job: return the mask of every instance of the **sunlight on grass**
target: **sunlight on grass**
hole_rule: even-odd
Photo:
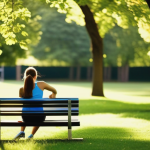
[[[58,92],[57,97],[77,97],[80,99],[94,99],[101,100],[110,99],[123,102],[130,103],[150,103],[149,98],[150,100],[150,92],[149,94],[150,88],[150,83],[108,83],[104,83],[104,93],[106,97],[106,98],[103,97],[91,96],[92,88],[92,83],[90,82],[48,82],[48,83],[56,88]],[[19,88],[23,86],[23,81],[7,81],[3,82],[0,82],[0,88],[1,92],[0,97],[18,97],[18,94]],[[44,91],[44,97],[48,97],[49,93],[50,94],[48,91]],[[7,96],[6,94],[7,92]]]
[[[127,118],[123,118],[121,114],[117,115],[113,114],[92,114],[90,115],[84,115],[80,116],[81,124],[81,128],[90,127],[97,127],[114,128],[121,128],[125,130],[126,130],[133,139],[144,140],[149,140],[150,142],[150,121],[145,120],[143,119]],[[129,137],[124,137],[127,138],[131,138]]]
[[[82,128],[85,129],[89,127],[96,128],[94,127],[107,128],[121,128],[125,130],[129,135],[129,137],[122,137],[125,138],[131,138],[141,140],[149,140],[150,142],[150,121],[144,120],[144,119],[126,118],[122,117],[122,115],[121,114],[117,114],[119,115],[108,113],[110,114],[101,114],[81,115],[79,121],[80,119],[81,126],[79,127],[73,127],[73,132],[74,134],[75,130],[82,130]],[[36,139],[67,139],[67,127],[41,127],[35,136]],[[10,128],[6,127],[2,127],[2,139],[8,140],[9,138],[10,140],[19,132],[20,128],[18,127],[14,127]],[[26,137],[29,136],[32,129],[32,127],[27,127],[26,132]],[[115,136],[114,134],[113,139]]]
[[[150,89],[150,85],[149,81],[148,83],[137,82],[133,83],[128,82],[126,83],[104,83],[105,95],[108,98],[113,99],[119,101],[133,103],[150,103],[150,92],[149,94]]]
[[[73,138],[84,138],[84,142],[79,142],[57,141],[57,139],[66,139],[68,135],[67,134],[67,127],[41,127],[34,137],[34,141],[27,142],[26,140],[22,140],[19,142],[13,143],[9,142],[4,143],[1,148],[3,150],[36,150],[47,150],[51,149],[55,150],[62,149],[70,149],[77,150],[75,149],[110,150],[131,150],[135,149],[142,150],[148,150],[150,146],[150,93],[149,95],[150,87],[150,83],[104,83],[104,89],[106,97],[91,97],[91,88],[92,84],[89,82],[47,82],[53,86],[57,89],[58,93],[57,97],[78,97],[80,101],[79,112],[80,113],[79,118],[81,125],[80,127],[73,127],[72,130]],[[23,86],[23,82],[5,81],[4,83],[0,82],[0,97],[18,97],[19,88]],[[10,140],[19,132],[20,128],[18,127],[2,127],[2,140]],[[33,128],[29,127],[26,130],[26,136],[27,138]],[[45,91],[43,96],[47,98],[50,93],[51,92]],[[9,119],[21,120],[21,118],[10,117]]]
[[[144,84],[146,83],[138,83],[140,84],[134,83],[129,84],[125,83],[113,83],[107,84],[109,83],[104,83],[104,93],[106,97],[106,98],[103,97],[91,96],[91,87],[92,87],[91,83],[83,83],[83,86],[81,85],[82,83],[72,83],[66,85],[65,83],[61,83],[57,84],[58,83],[53,83],[51,84],[55,86],[58,91],[58,97],[79,97],[79,99],[94,99],[101,100],[110,99],[123,102],[130,103],[150,103],[150,93],[149,95],[150,87],[150,83]],[[48,92],[46,91],[44,96],[48,95]]]

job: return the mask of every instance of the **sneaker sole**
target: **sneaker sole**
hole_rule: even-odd
[[[25,136],[21,136],[21,137],[14,138],[13,140],[19,140],[21,138],[25,138]]]

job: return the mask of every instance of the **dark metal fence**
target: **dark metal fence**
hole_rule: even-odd
[[[40,76],[39,80],[77,80],[84,81],[82,80],[88,81],[92,80],[92,67],[53,67],[37,67],[35,66]],[[129,67],[128,74],[128,80],[126,81],[150,81],[150,67]],[[104,77],[104,81],[118,81],[119,78],[118,69],[119,71],[118,67],[112,67],[106,68],[105,66],[103,75]],[[9,80],[16,80],[16,67],[4,67],[4,79]],[[21,66],[21,71],[20,75],[22,79],[23,75],[23,74],[27,66]],[[78,75],[78,79],[77,77]]]

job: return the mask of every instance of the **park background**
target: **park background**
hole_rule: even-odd
[[[97,150],[102,149],[121,150],[125,149],[130,150],[135,149],[148,150],[150,145],[150,133],[149,129],[150,125],[150,116],[149,112],[150,104],[150,55],[149,24],[150,18],[148,17],[150,13],[148,6],[145,1],[132,1],[136,7],[132,8],[136,16],[132,18],[131,14],[126,11],[122,13],[130,5],[123,7],[119,4],[124,4],[124,0],[114,1],[115,4],[107,5],[110,1],[96,1],[102,4],[98,9],[93,8],[96,21],[98,25],[99,32],[103,40],[103,74],[102,72],[104,96],[91,96],[92,90],[93,68],[93,56],[92,43],[81,18],[72,18],[72,23],[66,14],[57,12],[58,8],[51,8],[43,1],[38,0],[38,4],[33,0],[32,3],[24,2],[24,4],[31,12],[31,18],[26,22],[18,19],[18,23],[23,23],[26,27],[19,38],[24,41],[27,36],[27,45],[23,43],[19,44],[14,42],[13,39],[5,40],[6,36],[1,31],[0,40],[0,49],[2,49],[2,54],[0,55],[1,75],[4,76],[4,81],[0,83],[0,97],[18,97],[18,90],[23,84],[22,78],[25,68],[29,66],[35,66],[41,77],[37,80],[45,80],[51,85],[55,87],[58,91],[58,97],[78,97],[80,100],[80,114],[79,118],[81,122],[81,126],[73,129],[73,137],[85,138],[83,142],[78,142],[58,141],[67,137],[67,130],[63,128],[41,128],[35,137],[34,142],[26,142],[24,139],[17,143],[11,143],[10,141],[19,130],[18,128],[2,128],[2,139],[7,140],[1,144],[1,149],[29,149],[93,149]],[[133,21],[144,16],[146,20],[143,26]],[[118,23],[117,14],[120,14],[123,23]],[[14,32],[18,33],[19,27],[15,29],[15,21],[14,26]],[[25,133],[29,134],[31,129],[29,128]],[[47,97],[48,93],[46,91],[43,97]],[[119,5],[118,9],[115,5]]]
[[[21,75],[27,66],[35,66],[39,67],[39,72],[43,74],[41,79],[84,80],[92,80],[93,68],[93,60],[92,49],[91,45],[90,38],[86,30],[85,26],[78,25],[76,22],[67,23],[68,19],[65,14],[57,12],[57,8],[49,8],[49,5],[39,2],[33,8],[31,3],[27,3],[26,5],[33,15],[31,19],[28,24],[24,24],[27,26],[26,32],[29,32],[28,39],[29,42],[28,47],[29,50],[22,50],[20,46],[17,43],[13,45],[8,45],[4,44],[3,38],[1,35],[1,44],[0,49],[4,50],[0,58],[0,66],[5,66],[4,73],[4,78],[9,80],[13,80],[17,78],[17,80],[21,80]],[[122,27],[118,26],[117,24],[112,22],[113,26],[107,27],[109,23],[109,17],[108,19],[104,9],[103,10],[103,15],[106,15],[102,17],[102,22],[101,26],[103,27],[102,33],[103,41],[103,77],[104,81],[121,81],[125,82],[130,81],[150,81],[149,77],[150,67],[150,46],[148,37],[147,33],[139,33],[138,25],[125,25]],[[22,66],[18,73],[16,67],[22,65]],[[104,22],[103,19],[107,18],[108,21]],[[105,34],[103,33],[105,30],[109,30]],[[11,74],[7,73],[11,70]],[[128,21],[130,21],[130,15]],[[23,36],[28,36],[23,32],[25,35]]]

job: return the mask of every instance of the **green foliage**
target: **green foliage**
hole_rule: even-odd
[[[50,64],[48,65],[54,65],[55,61],[60,62],[58,65],[64,64],[65,65],[79,65],[86,66],[90,65],[89,59],[91,58],[90,49],[90,40],[86,31],[85,27],[78,26],[74,23],[69,24],[65,22],[66,15],[58,13],[56,9],[54,8],[50,8],[42,6],[39,8],[38,15],[39,15],[43,18],[40,22],[42,26],[41,30],[43,34],[42,33],[41,39],[39,43],[36,47],[33,48],[33,50],[32,54],[38,59],[46,61]]]
[[[26,3],[22,0],[16,1],[15,0],[13,5],[12,1],[6,0],[2,0],[2,2],[0,2],[0,34],[2,35],[0,43],[3,44],[10,45],[19,44],[22,49],[27,50],[30,48],[29,43],[31,43],[31,41],[35,44],[33,45],[37,44],[40,38],[40,33],[39,31],[40,27],[37,21],[38,20],[39,20],[38,16],[32,16],[31,18],[31,12],[32,12],[31,8],[33,7],[33,1]],[[30,8],[30,12],[29,10]]]
[[[3,52],[0,56],[0,65],[2,65],[2,64],[6,66],[12,66],[16,65],[16,61],[18,57],[21,58],[25,58],[26,56],[26,52],[28,51],[21,50],[20,46],[18,45],[20,44],[11,45],[7,46],[9,45],[4,44],[1,46],[0,47],[1,50],[2,48]]]
[[[100,33],[102,37],[112,28],[117,24],[121,27],[126,28],[127,28],[131,25],[138,25],[141,36],[148,42],[150,38],[149,31],[150,18],[150,12],[146,2],[143,0],[104,0],[51,0],[46,0],[47,3],[50,3],[50,7],[56,7],[60,13],[67,13],[67,17],[66,21],[68,22],[75,21],[77,24],[84,25],[84,16],[78,5],[88,5],[91,9],[92,11],[99,28],[99,33]],[[5,39],[7,39],[7,44],[19,43],[21,40],[16,37],[21,36],[14,33],[18,32],[16,33],[22,32],[23,28],[23,26],[19,27],[18,20],[28,21],[31,16],[31,15],[30,11],[26,7],[25,3],[29,3],[21,0],[17,1],[15,1],[14,5],[8,0],[2,0],[2,2],[0,2],[0,20],[2,23],[0,32]],[[35,3],[36,6],[36,3],[32,0],[31,3]],[[25,39],[24,42],[26,43]]]
[[[20,33],[22,32],[22,28],[25,28],[25,26],[24,24],[31,18],[31,14],[29,10],[21,5],[22,3],[22,1],[14,1],[14,5],[12,2],[13,1],[6,0],[2,0],[0,3],[0,33],[5,40],[5,43],[8,45],[12,45],[18,43],[23,40],[25,44],[24,45],[23,49],[28,49],[26,39],[22,39],[21,35]],[[20,23],[21,22],[23,23]]]
[[[108,57],[104,59],[104,65],[107,66],[122,66],[126,65],[133,66],[148,66],[150,61],[148,56],[147,53],[150,48],[150,43],[145,42],[139,35],[137,27],[132,27],[132,26],[127,29],[124,29],[117,26],[114,27],[114,28],[109,31],[109,33],[107,33],[104,39],[104,52],[107,56]]]
[[[67,13],[67,17],[66,21],[70,23],[71,21],[75,21],[77,24],[81,25],[85,25],[84,18],[84,16],[81,10],[80,11],[79,5],[88,5],[92,11],[97,24],[98,24],[99,32],[102,37],[104,37],[107,32],[115,26],[115,24],[123,28],[127,28],[130,26],[138,26],[141,37],[145,40],[149,42],[150,36],[149,32],[150,16],[150,12],[146,2],[143,0],[67,0],[63,2],[65,7],[61,7],[59,4],[63,1],[54,0],[50,1],[49,1],[52,7],[57,7],[59,12],[65,12]]]
[[[149,59],[147,55],[149,44],[146,43],[142,40],[137,32],[137,28],[141,36],[145,41],[150,42],[150,36],[149,32],[150,28],[149,23],[150,25],[150,12],[146,2],[143,0],[87,0],[68,0],[67,2],[68,8],[66,12],[67,12],[67,16],[66,21],[70,23],[74,20],[77,24],[84,25],[85,25],[84,18],[84,16],[80,9],[78,5],[88,5],[90,8],[93,14],[99,30],[99,34],[103,37],[109,32],[109,30],[114,31],[117,37],[110,34],[111,35],[109,35],[112,39],[110,43],[108,39],[108,34],[107,36],[104,43],[105,51],[107,55],[107,59],[104,60],[105,65],[108,66],[115,66],[119,65],[119,66],[123,65],[123,66],[127,64],[131,66],[141,66],[148,65],[148,63]],[[118,31],[116,32],[114,30],[116,29],[110,30],[116,26],[116,24],[122,28],[116,30]],[[131,26],[136,26],[136,27],[131,29]],[[119,46],[116,46],[116,42]],[[56,5],[57,1],[55,1]],[[50,2],[53,3],[53,1]],[[127,30],[122,30],[125,29]]]
[[[137,26],[139,32],[141,36],[145,41],[150,42],[150,36],[149,32],[150,28],[149,23],[150,25],[150,12],[146,2],[143,0],[46,0],[47,3],[52,7],[56,7],[59,12],[63,13],[67,13],[66,21],[70,23],[73,21],[80,25],[85,25],[84,16],[79,6],[80,5],[88,5],[93,13],[95,19],[98,26],[99,32],[102,37],[104,37],[106,33],[116,25],[116,24],[121,27],[125,29],[130,28],[130,26]],[[37,4],[34,0],[29,2],[21,0],[17,1],[14,1],[14,5],[12,5],[12,1],[6,0],[1,0],[0,5],[0,34],[2,35],[2,39],[0,42],[2,45],[2,42],[8,45],[10,45],[18,43],[22,49],[28,50],[28,44],[32,43],[37,44],[40,39],[41,32],[38,32],[39,28],[37,21],[40,16],[36,16],[35,10],[37,10]],[[62,49],[67,49],[66,45],[60,44]],[[136,53],[133,54],[132,61],[135,57]],[[61,39],[63,36],[64,33],[61,33]],[[56,59],[61,58],[56,55]],[[128,53],[126,50],[122,53]],[[37,33],[35,36],[35,32],[30,31],[36,31]],[[55,46],[57,50],[59,46]],[[55,49],[51,49],[51,53]],[[47,59],[55,59],[51,57]],[[76,43],[81,43],[80,40]],[[43,2],[45,2],[45,0],[40,0]],[[123,61],[127,63],[126,59]],[[60,59],[63,61],[66,59]],[[31,11],[32,13],[32,19],[31,16]],[[28,27],[29,24],[29,29]]]
[[[26,57],[27,52],[23,51],[26,50],[31,49],[32,46],[37,44],[39,42],[41,33],[39,30],[40,29],[40,25],[38,22],[39,19],[41,19],[41,17],[36,15],[34,15],[27,21],[22,20],[22,18],[19,18],[20,16],[17,17],[15,21],[11,31],[8,32],[8,31],[4,29],[10,26],[3,25],[3,23],[0,19],[0,26],[5,26],[3,27],[5,28],[0,28],[0,32],[1,31],[5,34],[1,34],[0,37],[0,49],[4,51],[3,52],[0,57],[0,62],[6,65],[15,65],[17,58],[22,58]],[[32,10],[33,4],[31,3],[25,3],[23,5],[28,8],[25,9],[27,10],[29,9]],[[19,3],[15,3],[15,5],[14,7],[22,7],[16,4],[18,4]],[[27,13],[22,15],[27,16],[30,15]],[[10,59],[6,61],[6,58],[8,58]],[[24,12],[19,9],[23,14]],[[15,53],[17,54],[13,54],[13,56],[11,53]],[[15,13],[18,14],[19,16],[19,13]],[[13,57],[13,58],[10,57],[14,56]],[[12,62],[12,63],[9,62],[13,61]],[[20,2],[19,4],[21,5]],[[25,50],[20,50],[23,49]],[[35,4],[34,6],[36,6]],[[1,17],[1,13],[0,15]],[[24,17],[23,19],[25,19]],[[8,52],[12,52],[10,53]],[[14,9],[15,11],[15,8]],[[31,12],[32,14],[32,11]],[[5,31],[7,32],[4,32]]]
[[[0,50],[0,56],[2,54],[2,50]]]

